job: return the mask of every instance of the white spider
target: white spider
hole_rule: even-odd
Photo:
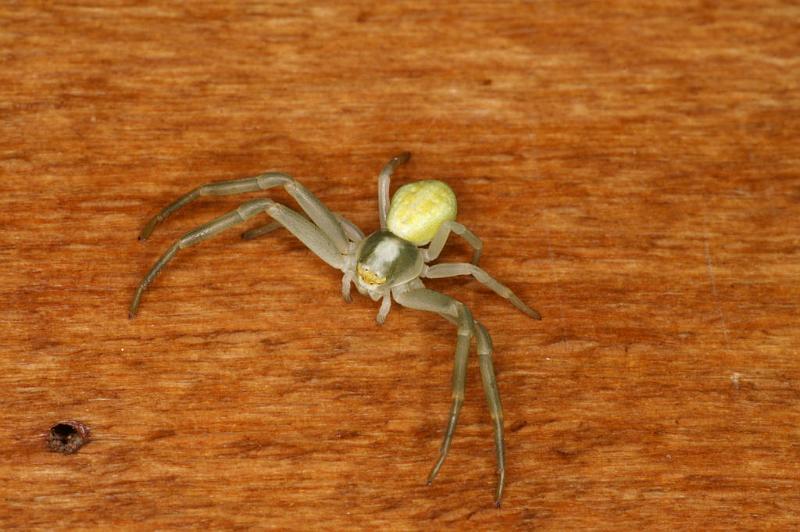
[[[458,331],[452,386],[452,405],[439,457],[429,475],[428,484],[434,480],[447,455],[463,401],[467,360],[471,338],[476,338],[482,380],[494,427],[498,475],[495,503],[500,505],[505,479],[502,410],[492,362],[492,342],[487,330],[472,315],[465,305],[451,297],[424,287],[421,279],[471,275],[530,317],[540,320],[540,315],[477,265],[482,249],[482,241],[456,220],[457,208],[456,198],[450,187],[441,181],[429,180],[410,183],[397,190],[389,206],[390,177],[397,166],[409,160],[410,153],[403,153],[388,161],[378,177],[380,230],[366,237],[359,228],[342,216],[333,213],[305,187],[287,174],[271,172],[254,177],[218,182],[200,186],[166,207],[147,223],[138,238],[145,240],[157,225],[178,209],[201,196],[246,193],[281,186],[294,198],[308,217],[269,199],[257,199],[245,202],[240,207],[185,234],[162,255],[139,284],[129,309],[130,318],[135,316],[143,293],[163,267],[182,249],[198,243],[265,211],[275,221],[246,232],[241,237],[251,239],[283,226],[326,263],[343,272],[342,295],[349,303],[351,283],[355,282],[358,292],[375,300],[382,299],[377,321],[381,325],[389,313],[392,299],[404,306],[436,313],[457,325]],[[451,231],[463,237],[474,249],[472,263],[447,263],[427,265],[438,257]]]

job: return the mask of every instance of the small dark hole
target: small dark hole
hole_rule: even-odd
[[[64,454],[72,454],[76,452],[89,441],[90,434],[89,427],[78,421],[63,421],[51,426],[47,439],[48,448],[52,451]]]

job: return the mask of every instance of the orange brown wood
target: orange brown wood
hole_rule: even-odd
[[[0,6],[0,295],[0,407],[0,527],[427,528],[789,528],[800,520],[800,23],[800,8],[793,2],[261,2],[162,2],[149,5],[123,1],[46,6],[30,1]],[[396,306],[382,328],[373,323],[377,305],[360,296],[347,306],[339,295],[339,276],[283,231],[246,243],[234,231],[181,253],[146,294],[138,319],[127,320],[127,306],[137,282],[161,252],[185,231],[237,205],[239,198],[204,199],[174,217],[143,244],[135,239],[143,223],[169,201],[198,184],[273,170],[290,172],[332,207],[370,232],[378,226],[376,175],[388,158],[405,149],[415,154],[394,184],[427,178],[447,180],[459,197],[459,220],[485,239],[483,266],[544,315],[535,323],[471,279],[443,280],[428,284],[465,301],[493,335],[498,379],[505,410],[509,478],[503,508],[491,504],[495,480],[491,428],[474,357],[470,365],[465,406],[449,459],[432,487],[424,484],[445,427],[455,330],[443,320]],[[71,456],[47,451],[47,431],[62,419],[87,423],[93,441]],[[455,239],[443,258],[465,261],[470,249]]]

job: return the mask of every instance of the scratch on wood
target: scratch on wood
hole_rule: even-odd
[[[728,330],[724,314],[721,307],[719,299],[714,271],[714,267],[709,245],[708,233],[706,229],[704,236],[704,244],[705,258],[714,302],[720,321],[726,346],[728,342]]]

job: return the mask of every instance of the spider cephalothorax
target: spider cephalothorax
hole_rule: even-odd
[[[357,251],[356,283],[359,290],[363,295],[376,294],[384,297],[389,294],[390,288],[409,281],[419,276],[424,266],[422,255],[417,247],[408,241],[397,236],[389,231],[382,230],[374,233],[362,240]]]
[[[448,452],[463,401],[467,359],[471,338],[476,338],[482,381],[494,426],[498,473],[495,503],[500,504],[505,478],[502,410],[492,362],[492,343],[489,334],[462,303],[444,294],[425,288],[421,279],[471,275],[532,318],[540,319],[539,314],[478,266],[482,245],[480,239],[455,220],[457,211],[456,198],[451,188],[441,181],[429,180],[410,183],[398,189],[389,204],[390,177],[396,167],[409,159],[410,154],[404,153],[395,157],[386,164],[378,178],[380,230],[366,237],[357,226],[339,214],[335,214],[301,184],[286,174],[272,172],[253,177],[213,183],[199,187],[169,205],[150,220],[140,234],[140,239],[145,240],[157,225],[179,208],[203,195],[225,195],[256,191],[281,186],[295,199],[308,217],[269,199],[258,199],[245,202],[238,208],[189,232],[171,246],[154,265],[139,284],[129,309],[130,318],[136,314],[143,293],[159,272],[180,249],[193,245],[261,213],[267,213],[275,221],[246,232],[241,237],[251,239],[283,226],[326,263],[342,271],[342,296],[349,302],[352,283],[361,294],[382,302],[377,317],[378,323],[384,323],[393,299],[404,306],[433,312],[456,324],[458,331],[453,378],[453,399],[448,423],[438,459],[428,478],[429,484],[437,474]],[[461,236],[475,249],[471,263],[446,263],[427,265],[437,259],[451,231]]]

